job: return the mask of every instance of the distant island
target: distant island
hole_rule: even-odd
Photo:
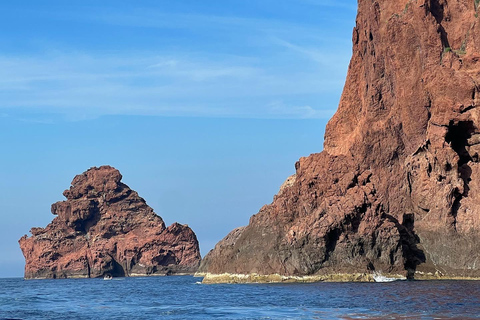
[[[103,166],[98,168],[94,167],[75,177],[70,188],[63,193],[67,200],[52,204],[52,213],[56,216],[46,228],[31,228],[31,237],[23,236],[19,242],[26,261],[25,278],[30,279],[59,278],[83,278],[183,274],[194,274],[200,262],[199,245],[195,234],[188,226],[175,223],[167,228],[163,222],[137,193],[121,182],[122,177],[119,171],[109,166]]]

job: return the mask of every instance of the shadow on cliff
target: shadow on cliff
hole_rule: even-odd
[[[439,3],[441,2],[437,0],[431,0],[430,7],[430,11],[433,16],[437,22],[438,24],[438,31],[440,34],[441,41],[444,48],[450,48],[450,46],[448,38],[448,34],[442,24],[444,20],[444,18],[445,12],[443,3]]]
[[[414,213],[408,213],[403,215],[403,220],[401,224],[396,218],[391,215],[387,214],[385,215],[386,219],[394,223],[399,233],[402,247],[402,253],[404,260],[404,267],[407,272],[407,278],[413,280],[417,266],[425,262],[426,261],[426,257],[423,251],[416,246],[420,243],[419,237],[415,234],[414,229]]]
[[[459,177],[463,180],[464,184],[463,192],[462,193],[457,189],[455,189],[454,196],[454,201],[451,210],[451,214],[454,219],[454,226],[456,229],[456,222],[458,211],[460,207],[460,203],[463,198],[468,197],[470,189],[469,183],[471,182],[472,169],[469,165],[470,162],[478,162],[478,155],[471,156],[467,148],[469,139],[470,139],[475,131],[475,127],[473,121],[460,121],[454,124],[452,120],[449,125],[445,140],[458,155],[458,162],[457,164]]]

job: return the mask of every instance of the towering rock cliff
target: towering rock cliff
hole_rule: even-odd
[[[251,218],[248,226],[233,231],[206,256],[200,267],[201,272],[216,274],[222,273],[297,276],[323,276],[342,273],[349,274],[377,271],[394,274],[405,274],[411,277],[480,277],[480,163],[480,113],[478,108],[480,96],[480,11],[479,0],[359,0],[356,26],[353,31],[353,53],[345,86],[337,112],[327,125],[323,152],[299,160],[296,165],[296,174],[288,179],[272,202]]]
[[[129,276],[195,272],[200,261],[200,256],[198,242],[194,233],[188,226],[175,223],[167,228],[163,222],[137,193],[121,182],[122,177],[118,170],[108,166],[93,168],[75,177],[69,190],[65,190],[64,195],[68,200],[52,204],[52,213],[57,216],[46,228],[31,228],[32,237],[23,236],[19,242],[26,261],[25,278],[59,278],[82,277],[100,277],[108,274],[112,276]]]

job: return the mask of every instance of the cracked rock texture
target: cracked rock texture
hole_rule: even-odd
[[[52,213],[57,216],[46,228],[31,228],[31,237],[24,236],[18,241],[26,260],[25,278],[59,278],[82,277],[101,277],[108,274],[114,276],[162,275],[180,273],[194,273],[199,265],[200,259],[199,245],[195,234],[188,226],[175,223],[167,228],[162,220],[137,193],[121,182],[122,177],[119,171],[109,166],[92,168],[74,178],[70,189],[64,191],[65,200],[52,205]]]
[[[474,0],[360,0],[353,36],[353,52],[343,93],[336,113],[327,125],[323,152],[298,160],[295,177],[290,177],[272,203],[251,218],[248,226],[233,231],[203,259],[200,272],[247,274],[313,275],[381,271],[385,273],[404,273],[410,277],[432,275],[439,277],[480,277],[480,165],[479,161],[480,147],[480,23],[478,2]]]

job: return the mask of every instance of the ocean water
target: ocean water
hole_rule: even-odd
[[[166,277],[134,278],[119,278],[108,281],[96,279],[38,280],[8,279],[0,279],[0,319],[202,319],[475,319],[480,318],[480,282],[470,281],[406,281],[390,283],[326,283],[304,284],[234,284],[210,285],[198,284],[201,279],[188,276],[170,276]]]

